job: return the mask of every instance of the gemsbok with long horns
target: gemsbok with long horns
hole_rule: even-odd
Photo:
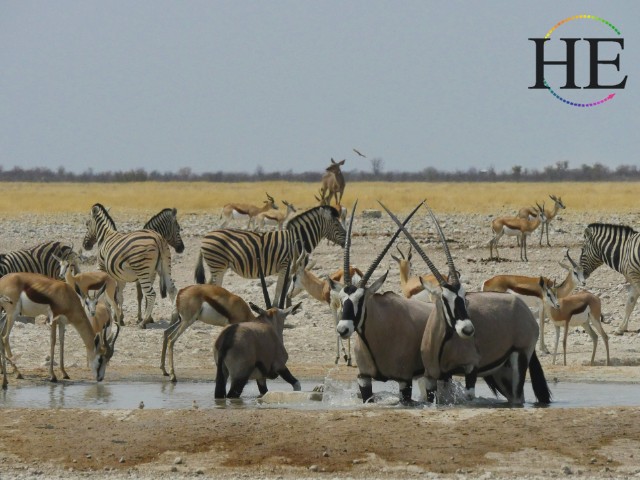
[[[535,277],[519,275],[497,275],[483,282],[481,289],[484,292],[509,293],[522,296],[524,298],[534,298],[538,300],[539,316],[539,349],[545,353],[550,353],[544,341],[545,314],[548,305],[545,301],[546,294],[539,284],[539,279],[542,278],[546,285],[550,288],[555,288],[555,293],[558,298],[563,298],[571,294],[577,285],[585,285],[584,273],[582,267],[571,258],[567,249],[565,256],[569,263],[569,265],[559,261],[559,265],[567,271],[567,275],[560,285],[556,285],[554,281],[546,277]]]
[[[288,354],[284,345],[283,332],[285,319],[299,310],[301,302],[284,310],[286,291],[282,291],[278,308],[272,308],[262,270],[260,269],[260,276],[267,309],[265,310],[252,303],[249,305],[258,315],[254,320],[226,326],[216,340],[214,347],[214,355],[217,367],[214,395],[216,399],[239,398],[249,379],[255,379],[261,396],[267,392],[267,379],[274,379],[280,376],[293,387],[294,391],[301,391],[300,382],[292,375],[286,365]],[[226,383],[230,378],[230,389],[226,392]]]
[[[493,250],[495,247],[496,255],[495,259],[499,259],[498,247],[498,243],[502,236],[504,235],[517,237],[520,247],[520,257],[521,261],[528,261],[527,254],[527,237],[542,223],[546,221],[546,215],[544,210],[544,206],[537,204],[538,214],[534,219],[514,217],[499,217],[493,220],[491,224],[491,228],[494,236],[489,243],[490,253],[490,259],[493,259]]]
[[[225,219],[219,228],[225,228],[231,219],[247,217],[248,218],[247,229],[250,229],[252,224],[260,213],[269,211],[270,210],[278,210],[278,207],[273,197],[266,193],[267,198],[264,202],[263,206],[259,207],[251,204],[241,203],[231,203],[224,205],[220,217]]]
[[[292,262],[292,267],[291,284],[287,295],[290,300],[304,290],[308,292],[311,297],[329,306],[335,322],[336,327],[339,320],[340,301],[336,294],[332,291],[328,279],[321,279],[314,275],[311,271],[313,264],[308,264],[308,254],[304,253]],[[345,348],[339,335],[336,334],[336,353],[335,364],[338,364],[341,352],[347,366],[352,366],[351,347],[350,339],[347,339],[347,347]],[[349,274],[353,281],[357,282],[362,278],[363,274],[357,267],[349,266]],[[339,269],[327,277],[336,282],[341,282],[344,277],[344,269]]]
[[[475,385],[477,377],[483,377],[495,395],[498,391],[512,404],[522,404],[524,400],[524,385],[527,369],[530,375],[534,393],[539,403],[550,403],[551,396],[543,371],[535,351],[538,334],[538,327],[535,319],[526,304],[516,296],[483,292],[467,294],[459,279],[445,236],[433,212],[428,209],[441,239],[449,268],[449,281],[445,280],[414,238],[392,212],[379,202],[406,236],[440,283],[436,289],[423,282],[425,287],[435,299],[435,305],[431,312],[422,338],[421,351],[428,400],[435,399],[437,380],[450,380],[453,375],[464,374],[466,394],[469,399],[475,397]]]
[[[53,370],[54,354],[56,339],[56,325],[60,333],[60,368],[65,379],[69,378],[64,368],[64,331],[67,324],[74,326],[85,345],[87,353],[87,359],[93,374],[98,382],[103,380],[107,365],[113,354],[119,329],[116,325],[116,333],[109,333],[109,326],[104,327],[101,331],[95,333],[83,308],[77,291],[64,282],[38,274],[28,273],[13,273],[0,278],[0,305],[6,313],[6,322],[2,338],[7,359],[15,369],[17,379],[22,377],[14,362],[9,342],[10,328],[18,316],[28,316],[47,315],[51,321],[50,336],[51,340],[49,369],[50,381],[56,382],[57,378]]]
[[[602,338],[606,348],[606,365],[610,366],[610,359],[608,337],[602,326],[604,319],[602,312],[601,301],[599,297],[588,291],[582,291],[562,298],[558,297],[556,303],[552,300],[556,292],[554,287],[550,287],[540,278],[539,284],[541,289],[547,293],[546,297],[550,315],[555,327],[555,343],[552,363],[555,364],[559,340],[560,327],[564,327],[563,346],[564,365],[566,366],[566,346],[569,327],[582,326],[591,338],[593,346],[590,364],[593,366],[596,352],[598,335],[594,332],[594,327]]]

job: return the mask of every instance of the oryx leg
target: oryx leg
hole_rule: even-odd
[[[243,376],[231,379],[231,383],[230,388],[227,394],[227,398],[239,398],[241,394],[249,379],[249,375],[245,375]]]
[[[261,379],[257,379],[256,381],[260,395],[259,394],[260,397],[264,396],[267,392],[268,390],[267,386],[267,382],[265,378]]]
[[[281,376],[281,378],[291,385],[292,385],[294,391],[301,391],[301,385],[299,381],[294,377],[286,366],[284,368],[277,372]]]
[[[628,295],[627,302],[625,308],[625,314],[623,322],[618,328],[614,331],[615,335],[621,335],[627,331],[629,320],[632,312],[637,302],[640,293],[637,288],[634,284],[630,283],[628,289]]]
[[[363,403],[366,403],[373,400],[372,385],[372,381],[370,376],[359,374],[357,378],[358,384],[362,399]]]
[[[430,377],[424,377],[423,384],[425,389],[427,402],[434,403],[436,399],[437,387],[437,379]]]
[[[215,383],[214,399],[222,399],[226,398],[226,385],[228,377],[228,369],[223,365],[217,365],[217,373]],[[220,359],[216,360],[220,362]]]
[[[475,397],[475,386],[477,379],[477,371],[478,370],[474,369],[465,375],[465,395],[468,400],[473,400]]]
[[[412,380],[408,381],[399,381],[400,399],[400,404],[409,406],[417,404],[412,399]]]

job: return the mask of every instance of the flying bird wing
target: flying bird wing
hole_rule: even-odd
[[[356,149],[354,147],[353,150],[356,154],[360,156],[360,157],[367,158],[366,156]]]

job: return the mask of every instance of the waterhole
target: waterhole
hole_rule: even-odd
[[[114,382],[91,383],[78,381],[38,385],[20,385],[19,381],[11,383],[8,390],[0,392],[0,403],[6,408],[30,408],[123,409],[147,408],[151,409],[234,408],[345,409],[362,408],[362,403],[358,396],[358,387],[356,381],[341,381],[326,379],[302,381],[302,393],[290,394],[292,387],[279,379],[268,383],[270,394],[260,400],[255,382],[250,382],[245,389],[241,400],[215,401],[214,396],[215,382],[182,382],[175,384],[166,381]],[[608,406],[640,406],[640,384],[620,383],[579,383],[561,382],[549,385],[554,399],[549,408],[595,407]],[[454,381],[446,396],[440,402],[447,407],[460,408],[472,407],[495,408],[507,406],[505,399],[495,397],[481,380],[476,387],[477,398],[471,402],[464,400],[462,385]],[[380,383],[374,382],[374,396],[377,403],[367,408],[398,408],[398,388],[395,382]],[[528,382],[525,386],[526,409],[535,407],[535,396]],[[313,390],[320,383],[324,384],[324,394],[313,394]],[[414,400],[419,397],[418,388],[414,382]],[[430,409],[433,405],[424,403],[419,406]]]

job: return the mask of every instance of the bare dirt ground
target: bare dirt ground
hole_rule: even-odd
[[[0,478],[108,476],[112,478],[184,478],[196,476],[212,478],[407,478],[411,477],[492,478],[551,478],[574,475],[584,478],[626,478],[640,475],[640,409],[627,407],[565,408],[384,408],[369,406],[343,410],[243,409],[238,408],[153,410],[37,409],[3,407],[0,434]],[[592,217],[568,212],[555,220],[551,230],[551,247],[538,247],[538,231],[529,242],[529,263],[520,262],[514,240],[502,238],[501,255],[509,261],[488,263],[489,215],[441,215],[441,222],[468,290],[478,290],[483,280],[500,273],[543,274],[560,280],[565,272],[558,265],[567,246],[577,261],[583,228],[593,220],[638,224],[637,215]],[[623,277],[603,266],[590,277],[586,288],[602,296],[610,342],[612,366],[604,366],[605,350],[599,340],[595,366],[589,366],[591,340],[580,328],[569,335],[567,366],[551,365],[551,355],[539,355],[552,390],[555,382],[640,382],[640,338],[634,333],[614,337],[613,330],[622,321],[626,292]],[[334,364],[335,338],[329,309],[303,294],[303,312],[288,321],[292,328],[284,330],[291,371],[302,380],[327,376],[354,379],[358,369]],[[169,381],[159,370],[162,333],[172,311],[169,299],[158,299],[154,313],[156,321],[147,331],[128,324],[121,333],[104,382]],[[37,216],[1,222],[0,251],[10,251],[51,239],[70,240],[78,249],[84,234],[84,217],[69,215],[43,218]],[[34,322],[17,322],[10,339],[25,380],[10,377],[9,390],[19,384],[46,385],[49,329],[39,318]],[[176,344],[176,372],[180,382],[215,379],[212,346],[220,328],[196,324]],[[217,215],[180,215],[186,249],[182,255],[173,254],[173,278],[179,288],[190,284],[201,237],[218,224]],[[394,231],[388,219],[373,220],[355,219],[352,261],[364,269]],[[73,381],[90,381],[85,351],[74,329],[68,328],[65,363]],[[411,229],[436,264],[444,268],[444,257],[424,214],[411,223]],[[316,249],[316,275],[331,273],[341,266],[341,248],[323,243]],[[248,300],[262,303],[258,282],[227,273],[224,286]],[[387,256],[373,278],[390,268],[385,289],[400,291],[396,262]],[[111,212],[122,231],[139,228],[147,218]],[[130,285],[125,292],[125,319],[131,323],[135,317],[135,291]],[[547,324],[544,342],[553,349],[554,329]],[[640,329],[640,310],[633,313],[629,328]],[[390,388],[374,382],[374,392]],[[415,260],[415,270],[426,270],[419,260]]]

